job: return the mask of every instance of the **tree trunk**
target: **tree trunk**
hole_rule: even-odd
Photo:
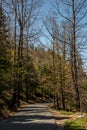
[[[76,109],[79,110],[80,108],[80,103],[79,90],[78,79],[78,75],[77,62],[77,56],[76,43],[76,21],[75,8],[75,4],[74,0],[72,0],[72,4],[73,18],[73,33],[72,42],[73,40],[72,46],[73,52],[72,50],[73,54],[72,56],[74,57],[72,57],[73,63],[72,68],[73,66],[72,70],[72,73],[73,81],[76,92]]]
[[[56,96],[57,108],[59,111],[59,100],[58,93]]]
[[[56,108],[56,98],[55,91],[53,97],[54,108]]]

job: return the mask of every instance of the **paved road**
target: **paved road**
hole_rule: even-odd
[[[44,104],[32,104],[34,105],[30,105],[22,108],[23,109],[18,112],[17,113],[14,117],[11,117],[5,120],[1,121],[0,122],[0,130],[56,130],[55,120],[54,120],[52,116],[46,109]]]

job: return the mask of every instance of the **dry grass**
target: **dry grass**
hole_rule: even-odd
[[[66,112],[62,111],[64,112],[56,110],[49,107],[48,108],[48,109],[52,114],[56,121],[57,127],[58,125],[58,130],[64,130],[64,127],[67,121],[68,123],[68,121],[75,122],[77,120],[79,120],[77,119],[81,117],[79,115],[81,114],[77,112],[74,113],[70,112],[72,113],[68,112],[64,111]],[[87,122],[84,127],[87,128]],[[85,119],[85,113],[83,118]]]

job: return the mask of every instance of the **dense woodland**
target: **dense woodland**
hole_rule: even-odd
[[[85,50],[87,50],[87,17],[87,0],[53,0],[56,2],[51,1],[50,3],[52,8],[48,10],[50,11],[45,13],[41,23],[41,9],[44,5],[44,2],[37,0],[2,0],[0,3],[0,117],[5,109],[13,110],[20,106],[20,102],[23,101],[27,102],[40,100],[46,102],[53,102],[54,109],[60,109],[72,111],[87,111],[87,70],[84,69],[84,59],[83,54]],[[48,44],[45,39],[42,43],[40,38],[43,36],[50,42]]]

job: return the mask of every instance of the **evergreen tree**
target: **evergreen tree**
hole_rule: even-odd
[[[23,70],[23,74],[22,74],[25,91],[26,101],[27,103],[32,97],[33,99],[33,94],[35,93],[36,89],[38,86],[39,85],[38,76],[33,63],[31,57],[27,56],[29,57],[26,57],[24,66]]]
[[[10,46],[8,36],[8,31],[6,21],[6,17],[3,10],[1,4],[0,6],[0,95],[5,88],[6,90],[7,85],[8,86],[6,82],[7,80],[7,75],[10,64],[10,60],[9,49],[9,44]]]
[[[10,85],[9,86],[10,80],[9,75],[10,77],[9,72],[10,72],[9,69],[11,64],[10,64],[11,62],[10,61],[9,46],[10,45],[9,42],[8,35],[8,31],[6,21],[7,23],[6,18],[6,17],[3,10],[1,4],[0,7],[0,113],[1,115],[1,111],[3,108],[3,103],[6,103],[2,100],[4,100],[3,97],[3,91],[8,89]]]

